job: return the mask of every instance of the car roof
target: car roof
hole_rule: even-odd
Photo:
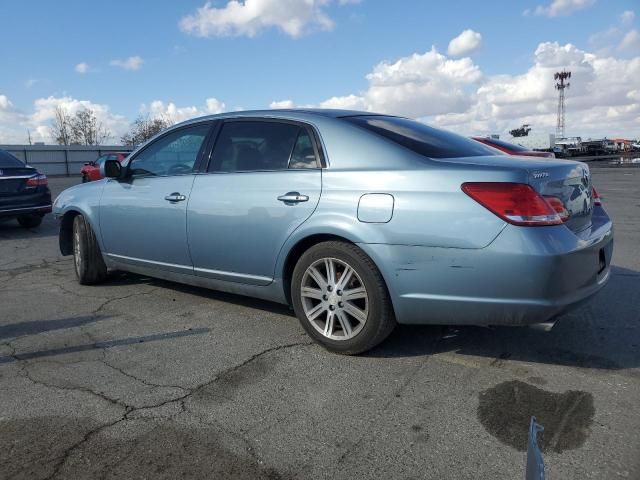
[[[233,111],[193,118],[173,126],[181,126],[208,120],[231,118],[256,117],[292,119],[299,118],[301,114],[306,117],[315,116],[322,118],[341,118],[357,116],[392,116],[371,112],[341,109],[303,108],[291,108],[287,109],[274,109],[252,110]]]

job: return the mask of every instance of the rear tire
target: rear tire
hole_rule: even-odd
[[[79,283],[85,285],[90,285],[102,282],[107,277],[107,269],[94,233],[91,227],[82,215],[78,215],[74,218],[73,225],[73,235],[72,239],[74,263],[74,270]]]
[[[339,241],[328,241],[313,246],[300,257],[294,269],[291,285],[291,296],[294,310],[304,329],[315,341],[331,351],[343,354],[358,354],[371,349],[386,339],[396,325],[392,304],[383,278],[373,261],[359,248],[351,243]]]
[[[20,225],[25,228],[34,228],[39,226],[42,222],[44,216],[38,215],[22,215],[17,217],[17,220]]]
[[[82,183],[86,183],[89,182],[89,179],[87,175],[83,174],[82,179]]]

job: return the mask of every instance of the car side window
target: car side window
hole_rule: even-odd
[[[192,173],[194,165],[210,128],[209,124],[202,124],[179,129],[157,139],[132,159],[129,167],[132,175],[137,176],[166,176]]]
[[[308,168],[317,168],[318,166],[312,140],[307,129],[301,128],[294,146],[289,164],[289,168],[295,169]]]
[[[97,167],[99,167],[106,161],[107,157],[108,156],[104,155],[99,157],[94,161],[94,165]]]
[[[224,123],[215,145],[209,171],[226,172],[261,171],[284,170],[289,168],[290,160],[294,158],[294,150],[297,163],[303,164],[304,156],[308,154],[308,147],[312,145],[308,134],[300,135],[307,130],[297,125],[289,123],[268,121],[231,121]]]

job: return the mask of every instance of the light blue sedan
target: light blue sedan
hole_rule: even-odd
[[[307,334],[330,350],[350,354],[366,351],[383,341],[398,324],[515,325],[546,322],[595,294],[608,280],[613,247],[612,223],[593,191],[588,166],[572,161],[505,156],[475,141],[404,118],[361,112],[334,110],[271,110],[230,113],[191,120],[166,130],[137,149],[125,162],[106,162],[102,168],[107,179],[66,189],[55,201],[54,214],[61,219],[60,246],[63,255],[72,255],[79,283],[94,284],[106,279],[108,270],[122,270],[292,305]]]

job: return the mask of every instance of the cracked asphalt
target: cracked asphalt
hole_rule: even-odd
[[[527,328],[490,328],[399,327],[384,345],[364,356],[347,357],[331,354],[311,342],[287,307],[128,274],[114,274],[105,284],[92,287],[76,284],[70,258],[60,256],[57,246],[57,222],[49,215],[38,229],[24,230],[13,221],[0,223],[0,479],[106,478],[343,479],[359,478],[410,479],[502,479],[523,478],[528,420],[534,414],[546,429],[541,441],[550,478],[640,479],[640,168],[594,168],[594,181],[617,227],[613,274],[609,285],[591,302],[562,318],[550,332]],[[55,194],[78,179],[50,179]]]

